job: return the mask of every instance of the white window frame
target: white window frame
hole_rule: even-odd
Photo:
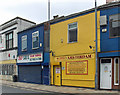
[[[68,43],[74,43],[78,42],[78,24],[79,23],[75,22],[73,23],[68,24],[68,32],[67,39],[68,37],[67,42]],[[69,30],[72,30],[70,29],[69,29],[69,25],[75,24],[76,23],[77,25],[77,27],[73,28],[71,29],[76,29],[77,28],[77,41],[69,42]]]
[[[26,51],[27,51],[27,47],[26,46],[26,50],[23,50],[22,45],[23,45],[23,41],[26,40],[27,42],[27,35],[25,35],[20,38],[22,38],[21,41],[21,51]],[[25,37],[26,37],[26,38],[25,39]]]
[[[32,49],[38,49],[39,47],[39,31],[35,31],[37,32],[33,32],[32,35]],[[34,48],[33,47],[33,37],[37,37],[38,35],[38,47]],[[34,33],[38,33],[37,36],[33,36],[33,34],[36,34]]]
[[[119,58],[117,57],[115,58],[114,59],[114,85],[119,85],[119,64],[120,66]],[[118,59],[118,83],[116,83],[116,68],[115,63],[116,65],[116,59]]]

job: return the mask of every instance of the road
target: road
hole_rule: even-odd
[[[17,87],[5,85],[2,85],[2,93],[32,93],[30,94],[35,93],[43,93],[41,95],[44,93],[45,95],[45,93],[48,94],[52,93],[53,94],[59,94],[57,93],[52,92],[48,91],[38,90],[31,89],[27,89],[23,87]],[[1,86],[0,85],[0,87],[1,87]]]
[[[59,93],[49,91],[43,90],[30,89],[22,87],[20,87],[5,85],[3,83],[2,87],[0,84],[0,92],[1,90],[1,86],[2,88],[2,92],[3,94],[1,95],[101,95],[101,93],[93,93],[95,94],[91,93],[86,94],[86,93],[77,94],[73,93],[75,94],[68,94],[70,93],[64,94],[66,93],[63,94],[59,92]],[[102,95],[120,95],[120,94],[114,93],[110,93],[112,94],[108,93],[102,93]]]

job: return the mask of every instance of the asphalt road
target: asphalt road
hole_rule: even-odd
[[[1,86],[0,84],[0,92],[2,92],[2,94],[0,93],[2,95],[66,95],[64,92],[64,94],[59,92],[60,93],[53,92],[42,90],[41,90],[27,89],[23,87],[17,87],[13,86],[3,85]],[[112,93],[114,94],[111,94],[107,93],[109,94],[104,93],[100,94],[102,93],[96,93],[92,94],[94,93],[88,94],[90,93],[86,94],[87,93],[75,94],[76,93],[73,94],[67,93],[67,95],[116,95],[120,95],[120,94],[116,94]]]
[[[28,94],[29,93],[30,94],[31,93],[31,95],[34,95],[35,94],[36,95],[37,93],[39,93],[39,95],[40,95],[41,92],[41,95],[45,94],[44,95],[51,94],[51,93],[55,95],[59,93],[50,92],[50,91],[43,91],[43,90],[33,90],[33,89],[27,89],[23,87],[22,89],[21,87],[14,87],[14,86],[2,85],[2,86],[0,86],[0,87],[2,87],[2,93],[12,93],[11,95],[16,93],[16,95],[22,93],[22,95]],[[36,93],[36,94],[35,93]],[[4,95],[4,94],[3,95]]]

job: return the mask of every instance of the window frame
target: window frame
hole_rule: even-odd
[[[67,43],[74,43],[78,42],[78,22],[75,22],[68,24],[68,28],[67,39]],[[74,41],[70,42],[69,39],[70,35],[69,37],[69,30],[72,30],[73,29],[77,29],[77,34],[76,38],[77,36],[77,41]],[[70,29],[69,29],[69,25],[73,25],[71,24],[77,24],[77,27]]]
[[[36,31],[32,33],[32,49],[38,49],[39,48],[39,31]],[[33,39],[34,37],[33,34],[38,33],[38,47],[33,48]],[[35,37],[36,37],[36,36]]]
[[[15,65],[13,64],[1,64],[2,70],[1,71],[1,75],[12,75],[16,72],[14,70],[17,68],[13,66]]]
[[[119,19],[117,20],[115,20],[111,21],[110,17],[113,16],[118,15],[119,18],[120,14],[119,12],[118,14],[110,15],[109,18],[109,38],[115,38],[120,37],[120,36],[110,36],[111,28],[112,28],[111,23],[114,22],[120,21]]]
[[[10,49],[14,48],[13,47],[14,46],[13,43],[13,39],[14,41],[13,36],[13,31],[6,34],[6,49]],[[11,48],[9,48],[9,41],[12,40],[12,47]],[[9,35],[12,34],[12,39],[9,39]],[[7,41],[7,37],[8,35],[8,39]],[[8,43],[8,44],[7,45],[7,43]]]
[[[2,44],[2,35],[0,35],[0,44]]]
[[[21,37],[21,51],[26,51],[27,51],[27,47],[26,46],[26,50],[23,50],[22,45],[23,47],[23,41],[26,40],[27,42],[27,35],[25,35]],[[26,39],[23,39],[23,37],[26,37]]]
[[[120,70],[119,65],[120,65],[119,58],[117,57],[115,58],[114,59],[114,85],[119,85],[119,68]],[[116,59],[118,59],[118,83],[116,83],[116,64],[115,66],[116,62]]]

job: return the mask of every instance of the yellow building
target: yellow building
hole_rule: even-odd
[[[87,11],[75,14],[70,15],[62,18],[59,18],[55,21],[57,22],[53,22],[50,27],[50,49],[51,53],[50,57],[51,69],[51,84],[61,86],[61,85],[70,86],[86,87],[95,88],[95,73],[96,69],[95,58],[95,15],[94,10],[89,10]],[[98,53],[100,50],[100,30],[99,25],[100,17],[100,13],[99,10],[97,14],[98,16]]]

